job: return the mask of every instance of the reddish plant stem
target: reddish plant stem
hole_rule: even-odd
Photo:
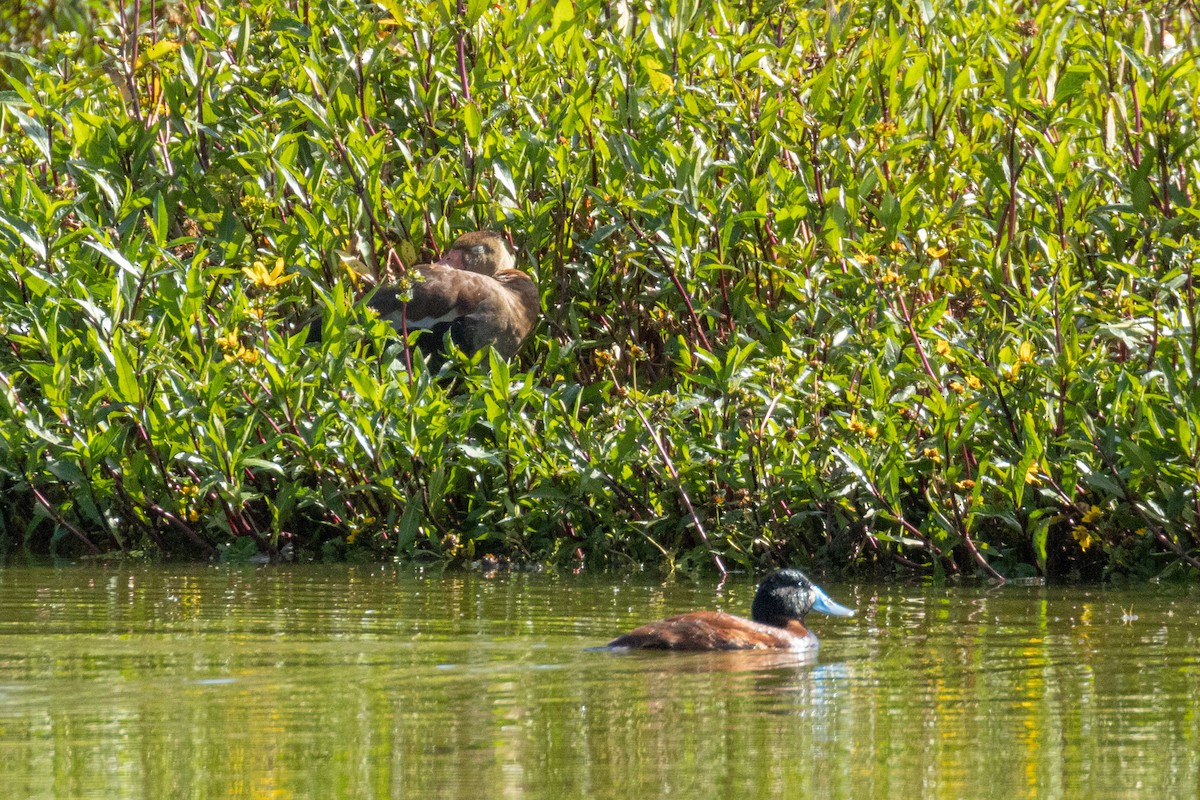
[[[630,406],[639,418],[650,436],[661,458],[668,473],[675,484],[676,489],[692,521],[699,538],[709,552],[720,575],[724,578],[728,572],[720,556],[712,547],[703,526],[685,489],[678,473],[661,439],[641,410],[631,401]]]
[[[941,385],[928,360],[915,328],[914,321],[907,307],[903,294],[898,292],[897,299],[902,316],[926,374],[930,379],[940,390]]]
[[[466,61],[466,40],[467,34],[465,20],[466,9],[464,0],[457,0],[457,14],[462,21],[462,25],[459,31],[456,48],[457,52],[458,68],[463,94],[463,100],[468,103],[472,100],[470,91]]]
[[[686,290],[675,269],[668,261],[651,238],[646,236],[644,232],[631,217],[625,216],[626,221],[638,236],[647,243],[653,253],[672,281],[685,304],[693,328],[697,337],[706,350],[711,351],[712,347],[704,332],[689,295]]]
[[[70,532],[86,546],[91,554],[100,555],[100,550],[87,536],[81,529],[71,523],[58,513],[37,487],[31,486],[30,489],[38,503],[56,524],[64,528]]]

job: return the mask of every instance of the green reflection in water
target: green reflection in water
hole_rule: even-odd
[[[1196,590],[1158,586],[1137,590],[1007,588],[995,591],[894,586],[825,586],[834,598],[860,609],[856,619],[812,618],[824,647],[814,662],[761,654],[617,654],[587,650],[638,623],[698,607],[746,613],[754,589],[750,579],[733,581],[717,594],[712,583],[658,585],[645,578],[448,575],[346,567],[109,569],[0,569],[0,754],[7,796],[95,798],[234,797],[636,797],[674,794],[691,798],[1038,797],[1200,797]],[[1121,622],[1130,607],[1138,619]]]

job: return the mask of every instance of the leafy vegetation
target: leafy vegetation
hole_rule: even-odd
[[[0,10],[0,414],[0,535],[8,546],[71,555],[119,550],[190,556],[517,558],[561,565],[652,562],[685,567],[819,562],[828,567],[1015,576],[1149,575],[1200,565],[1200,396],[1196,283],[1200,37],[1191,5],[1051,2],[1023,10],[998,2],[733,3],[686,0],[643,6],[616,0],[409,3],[401,0],[61,0]],[[512,365],[483,354],[439,380],[415,363],[385,325],[356,310],[365,287],[348,263],[395,275],[472,228],[506,229],[542,291],[546,319]],[[324,344],[307,346],[303,321],[323,315]]]

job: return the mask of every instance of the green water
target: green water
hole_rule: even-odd
[[[0,568],[0,793],[6,798],[640,798],[644,797],[737,798],[1200,797],[1200,628],[1196,588],[1153,586],[1130,590],[1016,587],[999,589],[824,585],[833,598],[860,610],[856,619],[809,618],[823,644],[815,660],[748,655],[620,654],[587,650],[636,624],[697,607],[745,613],[753,594],[752,578],[733,579],[718,593],[714,582],[661,582],[649,577],[441,574],[354,567],[65,569]]]

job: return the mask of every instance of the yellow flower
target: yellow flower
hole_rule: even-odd
[[[937,448],[930,447],[928,448],[924,448],[922,453],[924,457],[928,458],[936,464],[940,464],[942,462],[942,458],[941,454]]]
[[[897,131],[897,126],[893,123],[889,121],[880,121],[875,123],[871,126],[874,133],[881,138],[886,138],[894,135]]]
[[[948,254],[948,248],[930,245],[926,247],[926,252],[931,258],[939,259]]]
[[[1040,486],[1042,482],[1038,476],[1039,472],[1039,465],[1035,462],[1031,462],[1026,471],[1024,478],[1025,483],[1036,486]]]
[[[981,383],[979,379],[973,375],[968,375],[965,380],[968,387],[974,390],[981,388]]]
[[[969,490],[974,488],[976,484],[974,480],[969,479],[965,479],[956,483],[956,488],[960,490]]]
[[[198,510],[193,508],[188,510],[187,514],[187,518],[189,522],[197,522],[200,518],[200,514]]]
[[[892,252],[897,253],[901,252],[905,250],[905,245],[900,241],[896,240],[889,243],[889,248]]]
[[[860,256],[861,263],[865,265],[872,265],[876,263],[878,259],[874,254],[867,253]]]
[[[878,427],[875,425],[871,425],[866,428],[865,432],[868,438],[873,439],[877,438],[878,434]]]
[[[216,342],[218,346],[227,351],[236,350],[240,345],[240,333],[239,329],[235,327],[224,335],[217,337]]]
[[[964,392],[964,388],[963,384],[957,381],[950,381],[949,387],[953,392],[957,394],[961,394]]]
[[[593,351],[593,362],[598,368],[603,369],[610,367],[616,362],[616,357],[611,350],[603,349]]]
[[[1103,511],[1098,506],[1091,505],[1087,511],[1084,514],[1081,520],[1082,524],[1088,525],[1093,523],[1100,519],[1103,515]]]
[[[856,418],[852,418],[849,423],[849,427],[850,431],[858,433],[866,430],[866,425]]]
[[[1091,530],[1081,525],[1075,527],[1072,531],[1072,536],[1080,546],[1081,550],[1087,551],[1094,543],[1094,541]]]
[[[262,261],[256,260],[251,267],[243,268],[243,273],[257,286],[268,288],[276,288],[294,278],[296,274],[284,275],[284,262],[283,258],[277,258],[274,269],[268,272]]]
[[[225,361],[231,363],[236,361],[240,361],[249,364],[256,363],[259,359],[259,353],[255,350],[247,348],[243,346],[238,346],[237,350],[227,352],[224,357]]]
[[[1017,364],[1028,364],[1033,362],[1034,350],[1032,343],[1028,341],[1024,341],[1019,348],[1017,356]]]
[[[901,282],[901,277],[895,270],[889,269],[882,277],[881,279],[884,284],[895,284]]]
[[[949,357],[952,351],[950,343],[946,340],[940,338],[935,345],[935,349],[938,354],[944,357]]]

